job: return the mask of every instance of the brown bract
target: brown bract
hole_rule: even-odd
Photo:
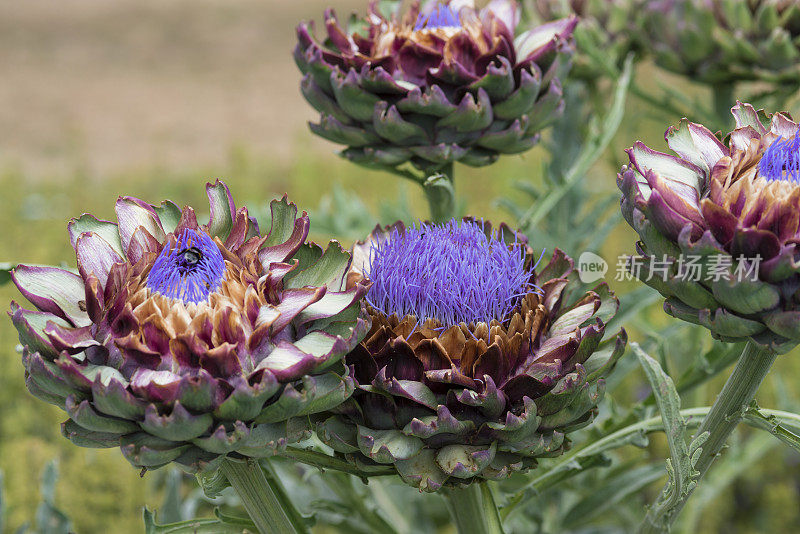
[[[380,368],[387,367],[387,375],[399,379],[420,380],[433,389],[446,389],[449,384],[480,390],[487,375],[513,399],[520,401],[523,396],[536,396],[547,391],[560,375],[573,371],[576,363],[571,359],[587,332],[577,327],[578,322],[569,325],[561,324],[552,329],[561,294],[568,281],[562,278],[547,281],[542,288],[544,294],[530,293],[523,298],[509,320],[502,322],[494,320],[489,323],[461,324],[444,329],[440,323],[430,320],[419,328],[413,315],[399,318],[394,314],[388,317],[368,307],[373,326],[364,341],[347,358],[347,362],[355,365],[357,380],[362,383],[370,383]],[[598,294],[591,290],[574,306],[582,311],[581,319],[587,319],[597,312],[602,302]],[[596,321],[599,326],[602,335],[602,321]]]
[[[443,27],[415,29],[420,14],[418,9],[412,8],[399,22],[391,20],[375,28],[370,55],[377,58],[383,58],[400,52],[403,47],[417,45],[425,49],[438,52],[447,60],[452,60],[459,55],[457,48],[464,40],[456,38],[462,34],[470,40],[474,50],[481,54],[485,54],[500,43],[500,37],[497,30],[485,32],[481,21],[474,11],[465,11],[462,16],[462,28]],[[495,24],[497,19],[492,19]]]
[[[777,241],[770,240],[768,246],[771,250],[763,250],[770,258],[779,251],[774,247],[781,243],[796,242],[798,238],[798,218],[800,214],[800,185],[790,180],[769,180],[758,173],[758,165],[770,145],[781,138],[774,134],[767,134],[757,139],[751,139],[745,148],[722,158],[712,169],[708,197],[702,200],[701,207],[707,218],[717,218],[725,221],[719,226],[718,239],[727,243],[734,237],[729,230],[737,226],[754,228],[777,237]],[[738,250],[744,254],[757,254],[760,250]]]

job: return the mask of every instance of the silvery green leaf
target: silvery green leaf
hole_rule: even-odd
[[[689,445],[686,441],[686,423],[680,412],[680,398],[672,380],[663,370],[658,362],[645,353],[636,342],[631,345],[641,364],[654,393],[661,415],[670,451],[670,457],[666,462],[669,479],[661,495],[654,506],[648,510],[646,521],[665,531],[669,529],[671,515],[682,503],[695,486],[699,474],[694,468],[694,463],[701,450],[701,446],[707,438],[707,433],[701,434]]]
[[[591,520],[614,508],[629,496],[638,492],[648,485],[663,477],[663,470],[661,466],[656,464],[651,464],[638,467],[624,469],[617,475],[605,480],[603,486],[595,485],[588,495],[576,503],[563,515],[564,519],[562,526],[566,529],[573,529],[582,525],[592,524]]]
[[[38,532],[46,532],[49,534],[68,534],[73,531],[69,518],[55,506],[55,495],[56,485],[58,478],[58,470],[57,463],[54,459],[46,465],[42,474],[41,491],[41,500],[36,512],[36,523]]]

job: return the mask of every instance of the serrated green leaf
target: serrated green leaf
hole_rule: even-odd
[[[790,430],[774,415],[767,415],[761,412],[755,402],[748,408],[745,414],[747,422],[752,426],[768,432],[800,453],[800,436]],[[796,418],[800,419],[800,415],[792,413]]]
[[[620,474],[605,481],[601,487],[594,486],[589,494],[570,508],[564,515],[563,527],[571,529],[587,524],[590,520],[613,508],[630,495],[640,491],[645,487],[661,478],[663,474],[662,465],[652,464],[631,469],[627,469]]]
[[[659,529],[668,530],[674,510],[681,505],[695,486],[699,473],[693,468],[701,450],[701,446],[708,436],[705,432],[698,437],[688,446],[685,437],[687,427],[684,419],[680,412],[680,398],[672,380],[663,370],[657,361],[645,353],[637,343],[632,343],[631,346],[639,361],[653,390],[661,415],[670,451],[670,458],[666,461],[669,479],[655,505],[649,509],[645,522]]]

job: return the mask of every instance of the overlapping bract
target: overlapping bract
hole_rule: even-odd
[[[641,55],[642,23],[642,6],[647,0],[534,0],[533,5],[539,18],[550,21],[572,15],[578,16],[580,21],[575,30],[574,35],[577,51],[569,77],[592,82],[608,77],[610,73],[604,62],[612,69],[620,69],[628,53],[635,52],[638,59]]]
[[[646,38],[642,42],[647,51],[662,68],[687,76],[696,81],[714,85],[739,82],[745,80],[759,80],[773,83],[797,85],[800,81],[800,5],[794,0],[660,0],[642,3]]]
[[[591,422],[604,389],[604,379],[624,350],[626,339],[624,330],[602,342],[607,322],[615,315],[619,303],[604,283],[587,292],[581,289],[572,260],[557,249],[548,265],[531,276],[531,291],[519,297],[519,305],[505,319],[443,327],[433,319],[420,326],[414,316],[385,315],[371,308],[372,326],[364,341],[345,358],[356,378],[357,393],[328,416],[319,418],[317,433],[321,440],[365,471],[380,465],[391,465],[407,483],[426,491],[436,491],[445,485],[460,485],[483,479],[500,479],[536,466],[536,458],[560,455],[570,444],[566,434]],[[370,258],[371,242],[387,239],[391,232],[377,228],[368,242],[355,245],[353,266],[358,267]],[[498,230],[509,245],[520,239],[504,225]],[[528,248],[527,261],[531,267],[535,259]],[[360,278],[359,272],[351,272],[351,284]],[[487,236],[492,235],[491,225],[484,225]],[[402,224],[393,227],[403,232]]]
[[[708,327],[716,338],[731,341],[751,340],[772,350],[784,353],[800,341],[800,296],[797,292],[800,273],[798,242],[800,235],[800,186],[792,174],[798,154],[782,151],[787,142],[791,144],[798,134],[798,125],[787,115],[775,112],[766,128],[756,110],[749,104],[738,103],[732,110],[737,126],[722,142],[706,128],[685,119],[665,132],[667,143],[677,156],[656,152],[638,142],[628,151],[631,167],[624,167],[618,177],[618,184],[623,193],[622,210],[624,217],[640,236],[638,277],[666,297],[665,309],[670,315]],[[700,270],[686,268],[691,260]],[[658,260],[658,273],[652,269]]]
[[[271,203],[272,229],[264,236],[244,207],[237,211],[226,186],[219,182],[206,186],[212,212],[208,224],[199,225],[192,207],[179,208],[168,200],[156,207],[135,198],[121,197],[116,204],[117,224],[85,215],[70,222],[69,231],[77,256],[79,274],[52,267],[18,266],[13,273],[14,283],[38,311],[25,310],[12,302],[11,317],[20,334],[28,389],[36,396],[64,409],[70,417],[62,426],[63,434],[78,445],[90,447],[120,447],[125,457],[137,467],[156,468],[173,461],[192,471],[207,468],[226,455],[264,457],[309,434],[304,416],[336,405],[353,393],[353,381],[340,360],[365,334],[369,326],[360,301],[368,286],[364,283],[344,287],[351,256],[333,241],[326,250],[306,241],[310,220],[285,198]]]
[[[526,151],[538,141],[540,131],[559,116],[564,105],[559,78],[566,71],[571,53],[570,38],[577,20],[571,17],[534,28],[515,37],[519,20],[518,5],[512,0],[492,0],[486,8],[477,11],[471,0],[426,1],[421,7],[417,1],[403,16],[399,12],[402,2],[371,2],[365,20],[351,20],[344,29],[331,9],[325,13],[326,41],[316,42],[311,24],[300,24],[295,59],[304,76],[301,85],[304,96],[322,116],[311,128],[319,136],[348,147],[341,154],[354,162],[380,168],[397,168],[408,163],[428,174],[455,160],[474,167],[494,162],[499,155]],[[453,26],[454,17],[461,25]]]

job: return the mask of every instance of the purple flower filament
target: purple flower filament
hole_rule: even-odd
[[[522,296],[536,289],[531,280],[534,268],[525,266],[526,246],[519,241],[507,245],[495,234],[487,238],[482,223],[452,220],[442,225],[422,224],[408,228],[402,233],[395,228],[386,241],[373,244],[366,273],[373,283],[367,297],[368,304],[385,315],[397,314],[400,318],[411,314],[418,319],[417,325],[421,325],[430,319],[436,319],[445,328],[453,325],[505,320],[518,304]]]
[[[419,31],[425,29],[448,28],[460,28],[461,24],[458,13],[448,5],[439,3],[436,7],[430,14],[426,15],[421,13],[416,22],[414,30]]]
[[[782,138],[775,141],[767,148],[760,161],[758,167],[759,174],[769,181],[779,180],[790,181],[796,183],[800,183],[800,130],[791,138]]]
[[[187,229],[182,232],[174,245],[166,244],[150,270],[147,281],[147,287],[152,291],[173,299],[180,300],[186,303],[197,303],[207,300],[210,294],[218,289],[225,274],[225,262],[219,249],[210,236],[201,231]]]

